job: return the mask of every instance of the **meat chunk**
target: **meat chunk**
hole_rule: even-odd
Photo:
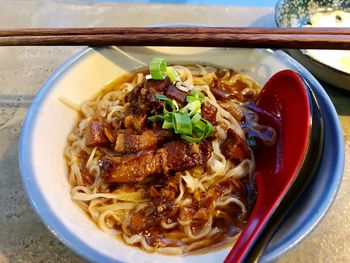
[[[249,158],[249,153],[248,146],[245,141],[236,134],[232,129],[228,129],[227,132],[227,138],[223,143],[221,146],[221,150],[222,150],[224,156],[228,159],[241,162],[242,161],[247,158]]]
[[[133,105],[138,104],[140,100],[142,94],[141,93],[142,85],[138,85],[140,86],[135,87],[129,92],[127,93],[125,97],[125,101]]]
[[[179,193],[179,179],[180,175],[175,175],[173,176],[169,176],[166,181],[164,185],[165,186],[161,188],[161,194],[162,200],[174,201],[178,195]]]
[[[200,208],[193,216],[192,218],[196,220],[206,220],[204,221],[208,220],[208,213],[209,213],[206,208]]]
[[[163,94],[170,84],[170,80],[167,76],[164,80],[159,80],[149,79],[145,81],[144,87],[147,91],[149,94],[153,95],[159,93]]]
[[[115,119],[111,122],[111,126],[113,131],[117,131],[117,130],[121,129],[123,123],[123,119],[121,118],[117,118],[119,119]]]
[[[159,149],[157,153],[161,156],[163,173],[168,174],[172,172],[181,171],[197,166],[202,166],[207,163],[205,162],[207,158],[206,153],[203,152],[199,144],[186,142],[182,141],[173,141],[164,145],[164,148]]]
[[[174,141],[164,145],[164,147],[154,151],[140,152],[136,154],[130,154],[119,157],[105,157],[100,160],[99,164],[101,168],[101,171],[106,183],[121,183],[144,182],[149,176],[157,174],[169,174],[174,172],[181,171],[197,166],[205,166],[211,150],[206,142],[202,142],[199,144],[180,141]]]
[[[154,185],[152,185],[146,189],[148,189],[148,195],[151,197],[156,198],[160,197],[161,194],[159,192]]]
[[[232,77],[238,73],[231,71],[225,74],[222,78],[216,79],[211,84],[210,88],[215,97],[219,100],[232,99],[236,98],[241,101],[245,102],[250,101],[256,101],[257,97],[259,93],[259,86],[255,82],[248,79],[240,75],[237,76],[233,79]]]
[[[188,95],[188,92],[182,91],[177,88],[173,85],[170,85],[167,89],[165,93],[165,95],[169,98],[174,99],[181,107],[185,105],[186,99]]]
[[[156,149],[157,145],[157,139],[154,135],[152,131],[146,131],[139,135],[127,133],[123,134],[118,134],[116,141],[115,150],[118,153],[128,153],[137,152],[143,150],[145,150]]]
[[[92,147],[104,145],[108,144],[110,142],[109,138],[112,133],[111,127],[110,126],[103,117],[102,117],[98,115],[94,115],[87,125],[85,132],[85,136],[86,144],[88,147]]]
[[[212,145],[210,141],[208,140],[204,140],[199,143],[199,148],[202,155],[203,161],[203,163],[202,167],[203,167],[205,171],[207,167],[206,165],[211,155],[212,151]]]
[[[147,120],[147,115],[145,112],[144,114],[140,113],[141,114],[133,114],[127,115],[124,119],[124,127],[131,132],[135,132],[139,134],[143,132],[146,128]]]
[[[203,118],[211,122],[211,123],[215,123],[216,121],[217,108],[215,106],[208,102],[204,102],[201,106],[201,111]]]
[[[256,99],[258,95],[258,89],[257,85],[254,82],[250,83],[246,83],[248,82],[239,78],[240,79],[236,80],[233,87],[238,94],[237,96],[240,101],[245,101],[243,102],[250,101],[256,101]]]
[[[210,89],[213,94],[217,100],[224,100],[232,98],[234,98],[235,97],[231,94],[217,87],[217,81],[213,82],[212,86],[210,86]]]
[[[247,190],[243,182],[236,180],[231,177],[223,181],[218,184],[215,185],[210,188],[209,191],[208,195],[213,195],[214,199],[218,199],[222,197],[223,195],[227,194],[227,191],[234,193],[235,196],[242,199],[245,199],[247,194]]]
[[[151,79],[131,90],[125,97],[125,99],[128,104],[127,108],[124,114],[123,122],[124,126],[127,130],[136,132],[137,134],[141,134],[146,128],[149,113],[154,114],[160,109],[162,108],[163,104],[162,100],[157,100],[154,95],[157,94],[164,94],[164,93],[170,84],[170,80],[167,78],[163,80],[155,80]]]
[[[123,134],[118,134],[115,147],[116,152],[121,153],[129,153],[138,152],[142,150],[149,150],[153,149],[154,150],[168,139],[174,136],[173,132],[166,130],[148,130],[139,135],[127,133]]]
[[[128,226],[132,234],[142,234],[143,231],[150,231],[156,227],[160,225],[161,218],[157,213],[157,208],[153,205],[151,205],[147,207],[136,212],[135,209],[132,213],[130,217],[130,222]]]
[[[126,127],[135,128],[138,130],[145,122],[143,121],[147,120],[147,113],[149,112],[154,113],[163,106],[163,102],[155,98],[154,94],[164,94],[164,93],[170,84],[169,78],[162,80],[156,80],[150,79],[145,81],[145,83],[141,84],[134,88],[125,96],[125,100],[128,104],[128,108],[125,114],[125,119],[124,123]],[[136,121],[135,125],[132,124]]]
[[[102,172],[102,176],[106,178],[104,182],[111,183],[124,183],[141,182],[145,180],[148,176],[162,172],[161,168],[160,159],[156,158],[155,151],[149,151],[136,154],[125,155],[121,157],[105,157],[100,160],[99,164],[101,168]]]
[[[151,113],[155,114],[157,111],[163,107],[163,101],[156,99],[155,94],[164,94],[170,84],[170,79],[168,78],[163,79],[165,80],[156,80],[150,79],[145,82],[144,87],[142,91],[145,95],[147,101],[148,109]]]
[[[132,108],[137,108],[145,110],[151,110],[155,107],[162,106],[162,103],[154,103],[158,101],[157,100],[154,95],[157,94],[164,94],[164,93],[170,84],[169,78],[162,80],[156,80],[152,79],[146,80],[144,84],[142,84],[135,88],[130,91],[126,96],[126,102],[129,102]]]

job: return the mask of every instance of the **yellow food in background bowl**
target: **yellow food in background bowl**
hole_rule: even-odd
[[[307,50],[306,53],[313,58],[321,62],[346,73],[350,73],[350,51],[346,50],[318,50]],[[350,13],[339,10],[335,11],[327,12],[328,11],[319,12],[311,16],[310,21],[305,27],[350,27]]]

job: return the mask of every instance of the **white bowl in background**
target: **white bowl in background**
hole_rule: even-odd
[[[311,53],[303,49],[299,50],[291,49],[287,52],[308,69],[313,74],[318,78],[332,85],[346,90],[350,90],[350,74],[348,66],[342,65],[339,59],[347,59],[349,52],[345,53],[341,56],[339,51],[328,50],[318,51]],[[339,0],[335,1],[327,0],[280,0],[276,3],[275,10],[275,21],[278,27],[301,27],[307,25],[312,17],[316,14],[322,13],[329,14],[335,11],[337,12],[342,11],[350,15],[350,1],[346,0]],[[327,26],[333,26],[333,24],[329,24]]]

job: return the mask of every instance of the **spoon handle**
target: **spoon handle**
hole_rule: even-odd
[[[247,226],[241,233],[233,248],[227,256],[224,262],[227,263],[231,263],[233,262],[238,263],[245,262],[246,257],[261,233],[274,211],[270,210],[266,214],[266,207],[277,207],[274,205],[270,205],[272,206],[266,204],[265,200],[262,199],[263,193],[259,193],[261,194],[257,196],[257,199],[255,207],[249,221],[248,220]],[[257,173],[256,177],[257,185],[262,185],[259,181],[263,180],[263,176]],[[261,220],[256,220],[257,217]],[[262,192],[265,189],[261,189]]]

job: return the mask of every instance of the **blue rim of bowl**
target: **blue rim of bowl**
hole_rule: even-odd
[[[303,55],[308,59],[315,63],[319,66],[334,72],[334,73],[342,75],[343,77],[350,78],[350,73],[343,71],[328,65],[320,61],[313,57],[308,54],[307,53],[305,49],[298,49],[296,51]],[[285,27],[279,23],[278,14],[277,10],[278,10],[281,5],[281,3],[285,1],[286,0],[278,0],[275,6],[274,11],[275,9],[274,15],[274,19],[277,26],[277,27],[281,28]]]
[[[74,233],[67,229],[63,223],[57,218],[42,194],[36,181],[33,167],[28,157],[32,154],[32,145],[27,141],[31,142],[33,137],[33,128],[34,124],[37,119],[37,114],[42,103],[51,91],[51,88],[64,74],[72,66],[84,59],[87,54],[93,50],[92,48],[85,48],[70,58],[58,68],[51,75],[42,86],[36,95],[29,109],[25,120],[23,126],[19,142],[19,164],[22,181],[28,197],[34,209],[49,230],[63,243],[82,257],[93,262],[118,262],[113,258],[96,250],[84,242]],[[262,256],[262,262],[269,262],[275,260],[294,247],[311,232],[324,216],[330,207],[336,196],[340,185],[344,167],[344,143],[342,133],[342,129],[338,119],[336,111],[328,96],[316,79],[300,64],[282,51],[274,51],[273,53],[288,61],[288,62],[294,69],[302,74],[314,90],[316,96],[320,104],[325,104],[328,111],[322,112],[327,119],[331,120],[332,134],[335,139],[333,146],[338,149],[332,157],[334,161],[333,166],[333,176],[328,188],[329,190],[322,203],[315,212],[311,220],[295,235],[290,240],[268,254]]]

